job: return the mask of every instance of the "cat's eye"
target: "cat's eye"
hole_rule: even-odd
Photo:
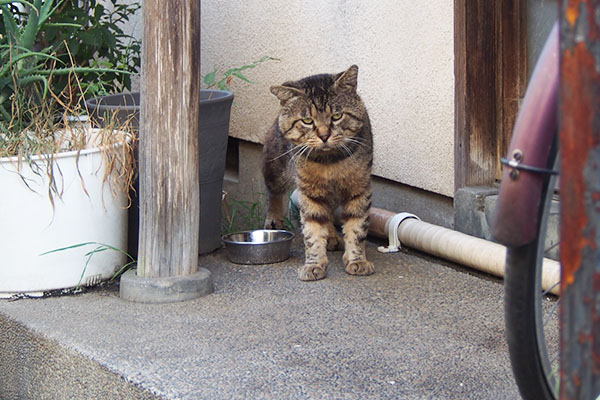
[[[302,118],[302,122],[307,125],[309,125],[313,124],[313,119],[309,117],[305,117],[307,118]]]
[[[332,115],[332,120],[335,121],[340,120],[342,118],[343,114],[344,113],[339,112]]]

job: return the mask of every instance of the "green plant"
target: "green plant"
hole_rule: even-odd
[[[86,242],[48,251],[39,255],[42,256],[86,246],[96,246],[95,248],[84,255],[86,259],[77,287],[78,289],[89,264],[95,254],[109,250],[115,251],[124,255],[128,258],[128,262],[119,268],[114,274],[111,280],[115,280],[125,272],[133,267],[137,262],[135,258],[125,251],[107,244],[95,242]]]
[[[228,234],[236,231],[260,229],[264,224],[264,207],[262,201],[251,201],[232,199],[227,199],[223,202],[223,206],[225,217],[222,228],[222,234]]]
[[[266,209],[264,203],[265,193],[258,193],[258,199],[253,201],[232,199],[225,196],[223,203],[223,211],[224,217],[221,231],[223,235],[239,231],[260,229],[264,228],[265,214]],[[299,219],[299,211],[293,202],[290,201],[290,207],[288,211],[288,215],[284,218],[285,229],[293,232],[296,228],[293,221]],[[291,191],[287,196],[291,200]]]
[[[268,61],[274,60],[278,61],[279,59],[268,56],[265,56],[254,62],[239,67],[231,68],[221,73],[216,69],[209,73],[203,76],[203,82],[207,89],[216,88],[220,90],[229,90],[234,79],[238,79],[248,83],[254,83],[246,77],[243,72],[250,69],[254,69],[261,64]]]
[[[27,128],[40,107],[45,107],[55,120],[54,110],[64,110],[65,104],[72,107],[80,104],[85,96],[91,96],[130,87],[130,74],[136,72],[139,66],[139,43],[122,31],[117,23],[127,20],[140,6],[127,6],[112,0],[112,7],[110,11],[93,0],[0,0],[0,133],[5,133],[9,130],[22,130]]]
[[[103,69],[101,74],[88,71],[78,74],[87,97],[109,94],[131,89],[131,75],[139,71],[140,64],[141,42],[134,37],[124,32],[122,28],[141,7],[139,3],[123,3],[118,0],[111,0],[108,6],[96,0],[67,0],[60,2],[58,10],[50,16],[48,27],[42,31],[37,44],[40,48],[52,47],[56,57],[64,64],[72,63],[80,67],[90,67]],[[64,79],[55,83],[58,90],[66,86],[68,82]],[[71,23],[77,20],[77,26]]]

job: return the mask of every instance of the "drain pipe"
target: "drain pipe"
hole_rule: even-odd
[[[422,221],[412,214],[404,213],[399,214],[383,209],[372,207],[370,213],[370,219],[369,234],[379,238],[390,238],[390,246],[380,247],[379,251],[388,253],[398,251],[400,247],[400,243],[409,247],[434,256],[500,277],[504,277],[506,250],[505,246]],[[559,287],[555,284],[560,280],[560,266],[558,262],[544,257],[542,277],[542,288],[558,296]],[[298,194],[295,190],[291,197],[291,201],[296,205],[298,204]],[[340,217],[338,209],[335,217]]]

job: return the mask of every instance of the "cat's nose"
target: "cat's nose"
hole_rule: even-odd
[[[329,128],[326,126],[319,126],[317,130],[317,136],[325,143],[331,135]]]

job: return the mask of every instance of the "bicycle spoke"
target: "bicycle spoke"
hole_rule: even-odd
[[[547,290],[543,291],[542,296],[546,296],[550,294],[552,291],[553,290],[560,285],[560,281],[558,281],[549,288]]]
[[[556,301],[554,305],[550,311],[549,314],[544,322],[544,327],[546,327],[551,319],[553,318],[551,317],[556,317],[556,314],[554,313],[558,307],[559,301]]]
[[[559,246],[560,242],[557,242],[555,243],[545,250],[545,254],[549,254],[551,251],[555,249]]]

